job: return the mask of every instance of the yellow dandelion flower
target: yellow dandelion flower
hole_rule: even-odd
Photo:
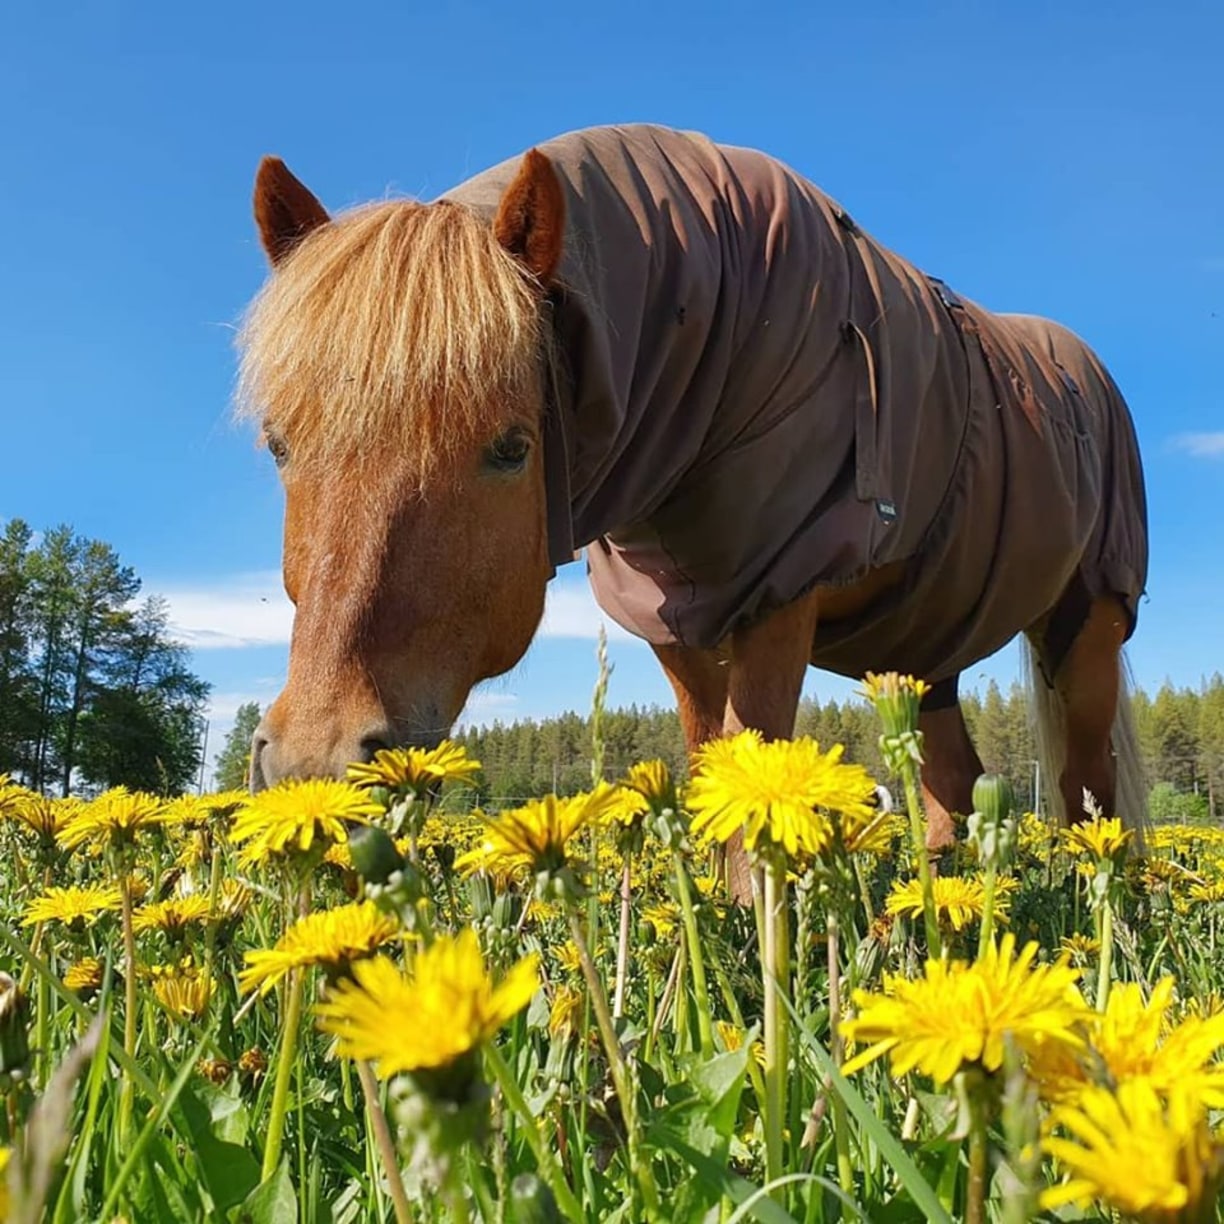
[[[211,914],[208,897],[197,895],[190,895],[145,905],[135,911],[132,916],[133,929],[137,934],[159,930],[173,937],[181,936],[190,924],[206,922]]]
[[[985,886],[981,880],[956,876],[939,876],[932,880],[935,909],[940,922],[959,932],[971,922],[981,918],[985,903]],[[921,881],[914,879],[895,883],[886,899],[886,912],[894,916],[905,916],[915,919],[923,917],[924,903]],[[1005,922],[1009,893],[1015,890],[1016,882],[1011,877],[1001,877],[996,880],[995,903],[995,920]]]
[[[1090,1011],[1075,984],[1080,974],[1062,960],[1051,965],[1033,965],[1039,947],[1032,941],[1015,957],[1015,936],[1009,933],[974,964],[927,960],[924,978],[914,981],[886,975],[883,994],[855,991],[854,1002],[858,1015],[843,1022],[840,1030],[851,1041],[872,1043],[844,1066],[847,1075],[888,1053],[895,1078],[917,1068],[940,1084],[948,1082],[965,1064],[978,1064],[989,1073],[1002,1066],[1005,1037],[1010,1034],[1026,1053],[1049,1044],[1082,1047],[1080,1028]]]
[[[487,835],[482,843],[456,860],[455,869],[467,876],[479,870],[509,873],[524,869],[537,873],[559,871],[568,865],[568,842],[582,829],[603,819],[616,803],[615,788],[602,783],[592,791],[564,799],[550,795],[486,819]]]
[[[670,936],[680,919],[680,913],[678,907],[671,902],[644,907],[642,914],[642,918],[653,926],[657,935],[661,939],[665,939]]]
[[[550,1035],[554,1037],[561,1035],[569,1036],[577,1033],[583,1013],[585,996],[581,990],[562,984],[557,989],[550,1008],[549,1029]]]
[[[175,865],[187,871],[192,871],[207,862],[212,848],[209,833],[201,829],[187,829],[174,858]]]
[[[837,813],[832,820],[845,850],[850,853],[862,853],[885,856],[890,853],[896,840],[905,834],[905,819],[901,814],[877,809],[869,817],[857,812]]]
[[[661,758],[638,763],[631,766],[622,784],[625,788],[635,791],[651,806],[660,811],[666,808],[675,808],[677,803],[676,788],[667,764]]]
[[[541,900],[533,896],[528,902],[526,915],[529,920],[539,923],[546,923],[561,917],[563,913],[562,907],[558,903]]]
[[[119,910],[122,903],[120,891],[116,888],[104,886],[49,887],[43,895],[33,900],[27,907],[22,925],[28,926],[47,921],[58,921],[70,925],[76,923],[91,924],[103,914]]]
[[[835,832],[825,809],[870,821],[878,814],[874,806],[875,784],[862,766],[840,764],[844,748],[840,744],[823,753],[811,738],[767,741],[753,728],[732,737],[710,741],[697,752],[687,799],[694,834],[702,844],[727,841],[737,830],[743,829],[747,848],[754,851],[764,842],[783,848],[792,857],[801,850],[819,855],[831,842]]]
[[[1224,1144],[1212,1137],[1202,1105],[1181,1094],[1167,1105],[1144,1080],[1120,1084],[1115,1093],[1102,1086],[1088,1087],[1075,1104],[1055,1107],[1051,1121],[1071,1134],[1069,1139],[1047,1133],[1041,1147],[1071,1174],[1068,1180],[1041,1193],[1040,1206],[1050,1209],[1070,1203],[1089,1209],[1097,1199],[1130,1217],[1151,1224],[1197,1219],[1196,1209],[1217,1191],[1224,1172]]]
[[[0,817],[6,817],[11,815],[16,804],[21,800],[33,794],[28,788],[13,782],[9,773],[0,773]]]
[[[1118,1084],[1142,1080],[1167,1099],[1176,1090],[1192,1087],[1211,1107],[1224,1107],[1224,1065],[1214,1060],[1224,1046],[1224,1015],[1189,1015],[1174,1027],[1169,1020],[1175,986],[1174,978],[1166,975],[1154,987],[1146,1001],[1137,983],[1119,983],[1112,988],[1104,1014],[1092,1012],[1087,1025],[1088,1047],[1083,1051],[1039,1051],[1029,1070],[1047,1100],[1073,1100],[1091,1083],[1099,1079]]]
[[[154,978],[153,989],[157,998],[172,1015],[181,1020],[198,1020],[206,1011],[216,988],[213,979],[205,974],[171,972]]]
[[[230,834],[231,841],[245,843],[238,860],[245,864],[261,863],[294,852],[307,853],[313,846],[347,840],[346,822],[369,823],[369,818],[382,813],[381,806],[369,800],[363,792],[351,784],[330,779],[288,779],[258,793],[236,814]]]
[[[291,925],[273,948],[248,951],[245,956],[246,967],[239,977],[239,989],[245,993],[256,987],[264,994],[292,970],[312,966],[322,966],[332,975],[346,973],[359,958],[371,955],[375,950],[395,937],[399,930],[398,923],[369,900],[307,915]]]
[[[625,827],[639,826],[650,810],[649,801],[637,790],[619,784],[613,790],[613,797],[606,810],[604,817],[604,821]]]
[[[577,973],[581,971],[581,959],[576,945],[573,940],[567,940],[556,949],[557,961],[564,972]]]
[[[156,796],[142,792],[132,792],[121,786],[113,788],[80,807],[63,826],[58,835],[60,843],[70,850],[89,844],[97,850],[130,846],[141,832],[168,824],[175,815],[164,802]]]
[[[184,794],[174,798],[166,805],[171,823],[190,829],[197,829],[205,826],[213,819],[214,810],[202,795]]]
[[[223,923],[239,919],[246,913],[253,896],[251,888],[239,880],[230,878],[222,881],[217,900],[217,911],[216,918]]]
[[[336,842],[329,846],[323,857],[322,862],[327,865],[335,867],[343,871],[351,872],[355,870],[347,840],[343,842]]]
[[[66,988],[88,998],[101,988],[104,974],[103,963],[97,957],[85,957],[71,965],[64,975],[63,981]]]
[[[742,1048],[745,1035],[743,1031],[728,1021],[715,1020],[715,1028],[722,1041],[724,1048],[728,1053],[736,1051]],[[757,1040],[751,1044],[750,1052],[755,1061],[763,1068],[765,1064],[764,1042]]]
[[[1100,941],[1094,937],[1078,933],[1060,939],[1060,950],[1068,954],[1073,960],[1086,961],[1100,952]]]
[[[1224,902],[1224,880],[1218,880],[1208,883],[1192,884],[1189,889],[1189,895],[1192,900],[1207,904],[1213,904]]]
[[[469,927],[456,936],[443,935],[416,956],[411,975],[406,975],[389,959],[381,955],[354,965],[352,980],[341,980],[315,1009],[322,1030],[336,1037],[340,1056],[374,1062],[382,1079],[398,1073],[447,1068],[478,1048],[529,1003],[539,986],[538,959],[533,953],[516,964],[498,985],[493,983],[484,964],[476,934]]]
[[[214,823],[228,820],[251,800],[253,794],[245,789],[231,789],[218,792],[205,793],[199,797],[200,804],[207,809]]]
[[[1224,1014],[1224,993],[1213,990],[1201,996],[1195,996],[1185,1000],[1182,1009],[1182,1017],[1197,1016],[1205,1019]]]
[[[81,800],[74,798],[49,798],[35,792],[27,792],[18,795],[11,803],[5,813],[47,843],[55,841],[66,825],[85,805]]]
[[[1058,836],[1062,847],[1074,854],[1087,854],[1098,860],[1115,857],[1125,848],[1132,837],[1132,831],[1123,829],[1121,819],[1116,817],[1108,818],[1099,817],[1081,822],[1059,830]]]
[[[361,787],[380,786],[403,793],[411,791],[419,795],[430,786],[447,781],[467,781],[481,769],[480,762],[468,756],[465,747],[445,739],[434,749],[412,748],[380,749],[369,763],[350,763],[347,768],[347,780]]]

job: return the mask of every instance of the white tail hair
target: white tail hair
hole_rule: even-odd
[[[1070,814],[1066,813],[1060,782],[1065,762],[1065,710],[1056,689],[1046,683],[1031,643],[1023,633],[1020,637],[1023,674],[1033,728],[1036,754],[1044,784],[1042,788],[1052,822],[1057,826],[1065,825]],[[1115,812],[1105,814],[1120,816],[1124,828],[1132,830],[1134,850],[1142,854],[1147,830],[1147,785],[1136,731],[1131,695],[1133,683],[1125,650],[1119,654],[1119,692],[1111,739],[1116,768]]]

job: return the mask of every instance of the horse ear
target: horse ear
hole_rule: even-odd
[[[330,218],[320,201],[289,170],[280,158],[266,155],[260,163],[256,177],[253,201],[255,217],[264,249],[273,267],[282,262],[305,236],[316,228],[329,222]]]
[[[559,264],[563,248],[565,220],[565,200],[559,177],[549,158],[534,148],[526,153],[515,179],[503,194],[493,224],[494,235],[502,246],[514,256],[544,285],[551,280]]]

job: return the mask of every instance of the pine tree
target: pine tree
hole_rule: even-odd
[[[24,774],[28,771],[31,746],[36,735],[37,719],[35,680],[29,657],[31,602],[30,554],[33,531],[23,520],[13,519],[8,522],[0,542],[0,773]]]
[[[261,717],[260,706],[256,700],[242,704],[237,710],[234,723],[227,736],[223,746],[214,761],[213,788],[217,790],[241,789],[246,787],[249,775],[250,752],[253,736]]]

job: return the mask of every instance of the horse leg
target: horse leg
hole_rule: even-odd
[[[1117,798],[1117,773],[1112,737],[1120,693],[1120,657],[1128,624],[1126,612],[1116,599],[1107,596],[1091,600],[1081,625],[1060,658],[1054,657],[1049,632],[1034,642],[1035,630],[1028,634],[1054,687],[1061,710],[1064,758],[1058,780],[1063,806],[1063,823],[1074,823],[1085,819],[1084,790],[1090,793],[1105,815],[1113,815]]]
[[[730,678],[730,656],[727,650],[707,650],[672,644],[651,646],[675,694],[680,722],[689,758],[706,742],[722,736]],[[720,847],[714,857],[715,873],[726,880],[728,854]],[[736,834],[741,844],[743,836]]]
[[[967,730],[958,696],[958,675],[935,684],[923,699],[919,716],[919,728],[923,737],[924,760],[921,781],[927,820],[926,842],[928,851],[937,856],[951,849],[956,841],[955,816],[967,817],[973,810],[972,789],[983,768]]]
[[[691,756],[704,742],[722,735],[730,676],[729,655],[726,650],[706,650],[679,645],[668,644],[651,646],[674,692],[687,750]]]
[[[762,621],[734,631],[731,642],[731,665],[723,731],[728,737],[751,727],[768,740],[792,737],[801,688],[810,659],[817,620],[818,595],[815,591],[781,608]],[[751,870],[741,837],[737,836],[727,845],[727,870],[731,896],[744,905],[752,900]]]
[[[674,690],[689,753],[711,738],[734,735],[747,728],[757,729],[767,740],[793,736],[799,694],[810,656],[818,609],[815,591],[754,624],[734,631],[724,649],[705,650],[673,645],[652,647]],[[738,903],[749,904],[752,898],[751,873],[741,833],[728,840],[724,862],[729,892]]]

